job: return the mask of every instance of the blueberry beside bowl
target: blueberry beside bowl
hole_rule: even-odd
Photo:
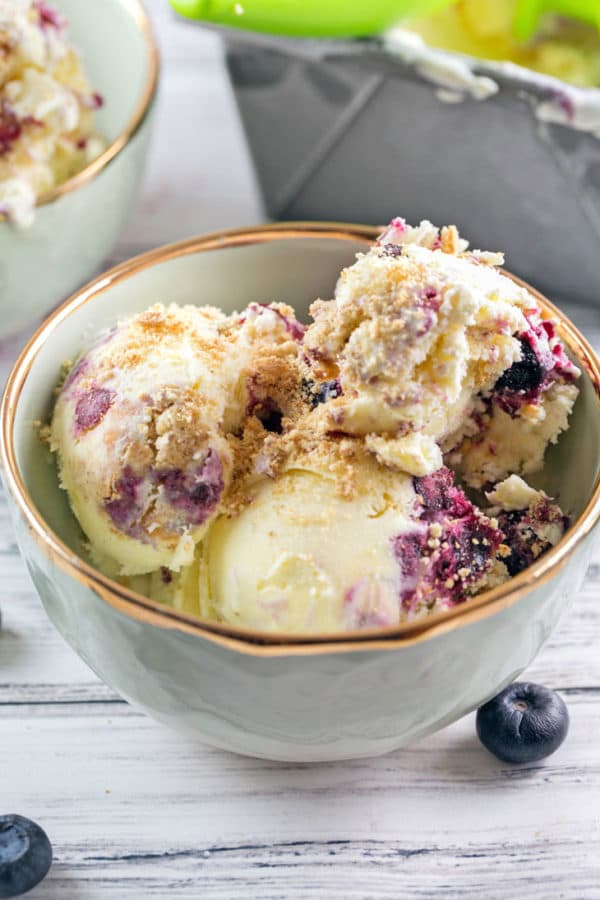
[[[10,898],[20,896],[30,890],[44,879],[52,864],[52,847],[44,830],[36,823],[20,815],[0,815],[0,898]]]
[[[554,691],[544,686],[527,682],[515,682],[479,709],[476,718],[477,733],[484,746],[501,761],[512,763],[525,763],[536,762],[554,753],[565,740],[569,727],[569,714],[563,699]]]
[[[109,141],[106,150],[80,173],[39,199],[34,224],[22,231],[5,220],[0,220],[0,337],[13,334],[40,319],[44,313],[94,274],[115,244],[126,221],[136,196],[148,149],[152,114],[158,75],[158,57],[148,18],[140,0],[103,0],[101,4],[83,3],[79,0],[54,0],[54,6],[69,20],[72,43],[80,50],[91,83],[104,99],[104,105],[96,114],[97,130]]]
[[[600,513],[600,362],[576,329],[543,298],[538,298],[559,323],[559,334],[583,373],[571,427],[548,453],[545,471],[535,482],[571,513],[573,524],[559,544],[509,582],[448,611],[399,627],[320,637],[268,634],[202,620],[128,591],[94,569],[82,555],[81,534],[57,481],[54,465],[33,424],[48,419],[61,366],[102,329],[159,301],[219,305],[228,313],[254,300],[288,302],[302,316],[316,296],[330,297],[339,271],[375,238],[377,229],[339,224],[290,223],[204,236],[158,249],[119,266],[78,292],[48,319],[25,348],[9,379],[1,410],[2,432],[0,451],[10,505],[22,554],[47,612],[62,635],[103,680],[149,714],[177,728],[198,734],[211,744],[250,755],[303,762],[368,756],[387,752],[451,723],[497,694],[530,663],[567,607],[584,575]]]

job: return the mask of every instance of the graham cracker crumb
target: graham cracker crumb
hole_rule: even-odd
[[[440,233],[440,238],[441,248],[444,253],[456,255],[460,252],[460,238],[458,230],[455,225],[443,226]]]

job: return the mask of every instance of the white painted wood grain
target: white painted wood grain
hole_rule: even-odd
[[[29,895],[34,900],[130,900],[134,898],[461,898],[600,898],[600,547],[580,596],[527,675],[564,692],[573,721],[568,741],[546,764],[514,769],[496,762],[477,744],[472,716],[409,749],[375,760],[312,766],[288,765],[242,759],[192,742],[139,715],[104,686],[67,647],[45,617],[17,552],[4,500],[0,499],[0,603],[4,624],[0,637],[0,810],[30,815],[46,827],[55,847],[55,863],[47,880]],[[214,37],[174,22],[164,0],[150,0],[163,54],[163,81],[151,157],[143,195],[114,259],[196,232],[251,223],[263,216],[250,161]],[[600,349],[600,308],[572,307],[569,313]],[[0,346],[0,381],[4,378],[25,335]]]
[[[87,706],[74,717],[63,708],[32,706],[29,717],[4,706],[0,715],[2,772],[15,758],[20,761],[4,792],[3,802],[36,816],[56,841],[56,863],[43,895],[53,897],[182,896],[390,897],[455,896],[464,893],[503,897],[592,896],[600,874],[600,769],[596,745],[600,739],[599,699],[585,695],[571,695],[572,730],[568,744],[543,766],[508,769],[480,749],[474,736],[472,717],[407,750],[374,760],[314,766],[288,765],[244,759],[198,746],[118,704]]]

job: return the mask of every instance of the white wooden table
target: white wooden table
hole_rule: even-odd
[[[526,676],[563,691],[573,719],[568,742],[547,763],[514,769],[498,763],[477,744],[472,716],[409,749],[375,760],[312,766],[275,764],[235,757],[179,737],[129,707],[96,679],[50,626],[35,595],[15,545],[4,501],[0,503],[0,604],[4,619],[0,642],[0,812],[20,812],[41,822],[54,843],[55,861],[49,877],[29,896],[51,900],[94,900],[98,898],[404,898],[476,896],[480,898],[600,898],[600,548],[570,617],[566,618]],[[144,195],[115,258],[196,232],[254,222],[263,214],[215,39],[172,22],[161,0],[151,2],[163,50],[164,75],[155,139]],[[573,308],[569,312],[600,348],[600,310]],[[23,338],[0,347],[2,378]]]

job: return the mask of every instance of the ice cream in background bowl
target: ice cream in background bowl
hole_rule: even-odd
[[[151,111],[158,73],[158,57],[146,15],[139,1],[109,0],[101,5],[65,0],[2,0],[0,7],[0,38],[3,49],[0,61],[0,295],[4,309],[0,334],[14,333],[37,318],[91,276],[117,240],[135,197],[147,149]]]
[[[108,143],[94,128],[94,111],[103,105],[104,99],[89,83],[81,57],[70,41],[67,20],[43,0],[5,0],[0,6],[0,31],[4,42],[0,74],[0,215],[16,227],[27,228],[33,224],[38,200],[79,172],[101,155]]]
[[[598,362],[576,330],[537,293],[512,280],[506,290],[523,317],[491,326],[514,339],[511,379],[499,377],[472,408],[469,428],[461,432],[417,474],[397,465],[415,442],[448,437],[410,415],[410,395],[402,405],[383,372],[380,423],[375,444],[358,431],[352,395],[362,381],[372,389],[362,338],[369,328],[388,346],[377,305],[364,303],[352,322],[340,311],[338,332],[323,328],[331,302],[344,309],[362,266],[389,264],[389,299],[404,329],[423,341],[424,368],[413,360],[412,387],[428,366],[436,379],[436,322],[426,292],[395,306],[426,254],[448,256],[435,278],[456,279],[458,237],[453,230],[416,232],[396,221],[393,234],[372,248],[376,230],[343,225],[279,225],[200,238],[154,251],[87,287],[48,320],[26,350],[9,380],[4,401],[2,455],[19,544],[44,604],[58,629],[103,679],[154,716],[237,752],[304,761],[381,753],[442,726],[493,695],[528,664],[567,607],[589,559],[591,535],[600,513]],[[491,440],[494,409],[511,408],[522,437],[541,424],[529,407],[551,409],[558,386],[575,390],[565,429],[558,418],[540,470],[527,472],[520,454],[481,487],[468,487],[468,442]],[[219,405],[188,468],[165,475],[163,454],[179,428],[149,428],[164,415],[165,381],[175,390],[173,412],[180,411],[178,379],[196,392],[190,415],[200,414],[197,399],[212,384],[206,362],[225,342],[238,361],[220,383],[230,398]],[[207,357],[195,354],[188,370],[165,367],[149,394],[127,333],[142,328],[169,330],[175,319],[183,327],[182,348],[202,333]],[[80,500],[94,504],[96,525],[117,524],[117,552],[138,571],[127,574],[120,559],[93,558],[64,489],[60,488],[51,440],[63,441],[62,482],[78,475],[89,447],[90,493]],[[189,534],[196,548],[192,559],[142,559],[150,541],[121,514],[141,484],[141,501],[153,493],[156,509],[173,533],[161,532],[155,549],[170,552],[174,535]],[[113,481],[115,491],[105,495],[99,486],[140,422],[152,436],[150,456],[136,463],[134,482]],[[481,359],[477,379],[466,365],[453,380],[456,396],[484,383],[502,356],[494,351]],[[483,329],[492,304],[471,287],[473,320]],[[491,260],[469,253],[464,262],[505,285]],[[112,371],[120,347],[129,353],[130,377]],[[138,522],[152,536],[152,504]],[[468,291],[441,290],[460,307]],[[64,402],[60,428],[43,431]],[[221,478],[207,460],[212,450],[221,459]],[[541,320],[554,323],[541,337],[532,302]],[[318,330],[329,332],[333,342],[325,349]],[[135,383],[140,397],[128,413]],[[422,395],[435,411],[434,391]]]
[[[541,17],[534,35],[527,40],[521,40],[515,33],[515,12],[518,4],[513,0],[461,0],[431,14],[410,20],[403,27],[423,38],[426,43],[432,46],[484,59],[512,62],[583,88],[600,88],[600,34],[597,28],[585,22],[554,14]]]

